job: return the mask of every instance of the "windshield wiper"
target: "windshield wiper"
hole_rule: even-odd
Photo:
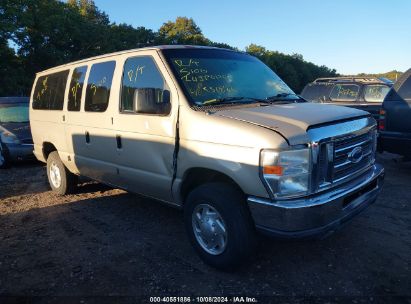
[[[271,101],[279,101],[296,100],[301,100],[303,99],[296,94],[294,93],[279,93],[279,94],[272,96],[267,97],[266,100]],[[288,99],[286,98],[290,96],[294,96],[297,98]]]
[[[268,100],[251,97],[247,97],[239,96],[237,97],[233,97],[217,98],[208,100],[203,102],[202,105],[217,104],[235,104],[240,102],[236,102],[239,101],[243,101],[241,100],[245,101],[240,103],[248,103],[251,101],[254,101],[262,103],[269,103],[269,101]]]

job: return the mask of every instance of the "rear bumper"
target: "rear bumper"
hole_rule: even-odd
[[[339,229],[343,224],[370,205],[376,200],[382,188],[384,176],[384,170],[382,166],[378,165],[374,165],[365,173],[359,177],[325,193],[301,199],[282,201],[271,201],[267,199],[254,197],[252,196],[248,197],[248,204],[257,229],[261,232],[275,237],[296,238],[318,236],[323,236],[334,231]]]
[[[12,161],[35,160],[35,157],[33,153],[33,145],[31,144],[5,144],[9,159]]]
[[[409,133],[390,132],[384,131],[380,131],[379,140],[379,146],[380,150],[398,154],[411,157],[411,134]]]

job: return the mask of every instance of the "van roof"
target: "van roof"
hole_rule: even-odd
[[[385,82],[379,79],[374,77],[348,76],[345,76],[341,77],[336,77],[320,78],[316,79],[313,83],[326,83],[347,82],[354,82],[367,84],[372,83],[377,83],[386,84]]]
[[[62,65],[56,66],[39,72],[35,74],[51,71],[64,67],[68,67],[75,64],[84,63],[93,60],[100,59],[117,55],[120,55],[138,51],[153,50],[176,49],[214,49],[225,50],[229,51],[238,52],[233,50],[222,48],[206,46],[184,45],[160,45],[158,46],[152,46],[132,49],[126,50],[100,55],[79,60],[71,62]]]

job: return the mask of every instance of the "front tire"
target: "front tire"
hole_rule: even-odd
[[[245,262],[255,250],[257,242],[256,243],[255,229],[242,192],[229,184],[219,183],[209,183],[200,186],[191,191],[187,198],[184,209],[184,217],[185,225],[191,244],[204,262],[216,268],[223,270],[233,270],[241,264]]]
[[[76,186],[78,181],[77,176],[70,172],[64,165],[61,160],[57,151],[52,151],[49,155],[47,159],[47,174],[49,183],[52,190],[56,193],[60,195],[64,195],[69,194],[73,192]]]
[[[7,151],[1,142],[0,143],[0,169],[5,169],[10,167],[10,163]]]

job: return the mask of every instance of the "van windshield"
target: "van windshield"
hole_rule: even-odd
[[[167,60],[189,100],[193,105],[198,106],[208,105],[222,101],[229,101],[231,104],[249,102],[258,102],[262,100],[294,100],[299,98],[272,70],[256,58],[245,53],[235,52],[225,50],[201,49],[169,49],[163,51]]]

